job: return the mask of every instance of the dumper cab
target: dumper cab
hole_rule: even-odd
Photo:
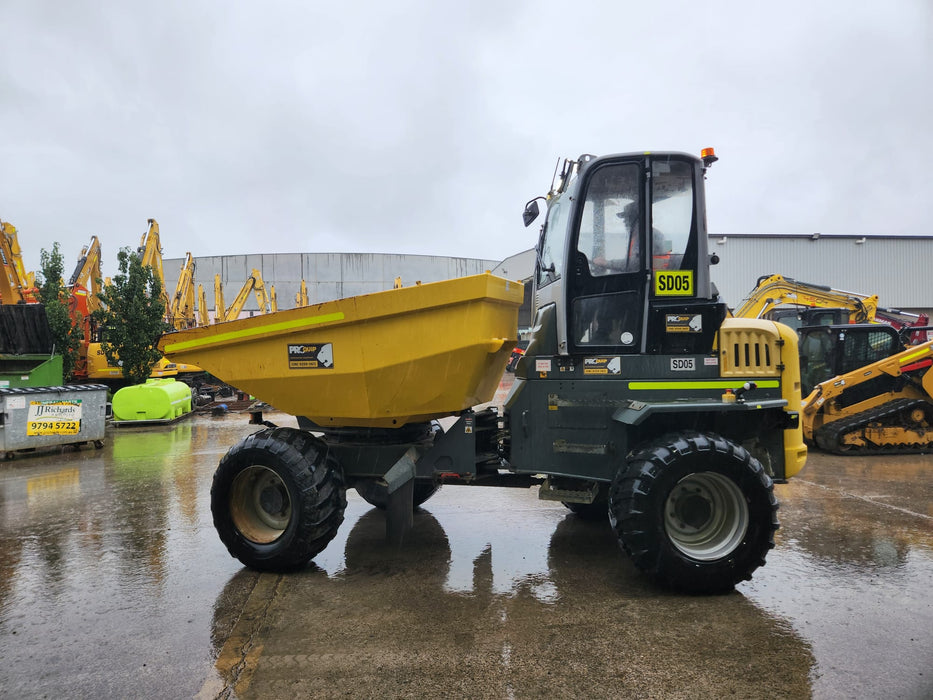
[[[799,378],[794,334],[787,327],[769,321],[730,319],[710,279],[709,266],[718,260],[708,254],[704,185],[705,173],[716,156],[701,159],[685,153],[647,153],[595,156],[566,161],[545,201],[548,207],[539,237],[534,284],[535,317],[533,338],[516,372],[517,380],[506,403],[505,419],[512,433],[506,456],[513,469],[530,469],[609,482],[630,450],[665,435],[686,430],[709,431],[728,437],[757,456],[772,479],[782,481],[799,471],[806,455],[799,429]],[[535,199],[525,207],[526,226],[540,213]],[[539,439],[515,439],[516,424],[528,435]]]
[[[711,291],[707,245],[703,162],[694,156],[677,153],[649,154],[640,153],[597,158],[587,155],[566,163],[547,198],[547,213],[540,237],[534,283],[537,310],[554,309],[557,355],[576,356],[608,353],[621,355],[710,352],[717,328],[726,315],[726,306]],[[535,216],[538,200],[532,200],[526,209],[526,221]]]

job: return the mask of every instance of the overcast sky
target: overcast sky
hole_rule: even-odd
[[[383,252],[500,259],[534,245],[537,227],[523,228],[520,215],[525,201],[547,190],[558,157],[646,150],[698,151],[713,145],[720,157],[708,181],[710,230],[729,233],[933,234],[933,2],[929,0],[787,0],[760,10],[757,3],[725,1],[485,2],[268,1],[1,0],[0,5],[0,218],[17,226],[27,268],[39,268],[39,251],[59,241],[69,271],[92,234],[102,240],[106,274],[113,274],[117,249],[138,244],[150,217],[159,220],[164,257],[287,252]]]

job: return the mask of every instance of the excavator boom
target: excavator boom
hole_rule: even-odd
[[[253,287],[255,294],[258,308],[261,314],[265,314],[269,312],[270,304],[268,295],[260,271],[256,269],[252,269],[251,275],[254,281]]]
[[[182,266],[170,308],[171,323],[176,330],[193,327],[197,325],[195,314],[195,294],[194,290],[195,278],[195,263],[190,252],[186,252],[186,261]]]
[[[850,311],[850,321],[858,323],[869,322],[874,320],[878,305],[878,295],[868,296],[834,289],[830,287],[803,282],[779,275],[772,275],[759,279],[755,287],[749,295],[734,311],[733,316],[744,318],[766,318],[778,306],[793,306],[827,308],[841,308]]]
[[[0,221],[0,265],[2,269],[0,273],[0,303],[6,304],[29,303],[38,303],[38,292],[34,284],[34,275],[25,271],[17,235],[17,230],[12,224]]]
[[[101,255],[101,248],[97,236],[92,236],[89,245],[83,247],[79,255],[79,259],[69,282],[68,286],[71,296],[77,301],[77,307],[83,315],[87,316],[100,308],[100,301],[98,295],[102,290]]]
[[[210,320],[207,307],[206,294],[202,284],[198,284],[198,306],[197,311],[198,325],[205,326],[210,324]]]
[[[217,323],[226,320],[225,311],[226,307],[224,301],[221,274],[215,274],[214,287],[215,307],[215,313],[214,322]]]
[[[149,229],[142,235],[138,252],[142,266],[151,267],[162,286],[161,296],[166,312],[166,316],[170,318],[171,314],[170,302],[165,287],[165,281],[163,269],[163,264],[159,233],[159,226],[155,219],[148,219]]]
[[[223,313],[223,320],[227,321],[236,320],[241,312],[247,300],[250,293],[255,290],[260,313],[267,313],[267,308],[265,301],[265,294],[261,274],[258,269],[253,268],[250,276],[244,283],[230,307]]]
[[[914,313],[897,309],[879,307],[876,316],[876,320],[890,325],[902,332],[902,336],[906,336],[912,344],[920,344],[929,340],[933,339],[926,328],[929,324],[929,316],[925,313]]]
[[[296,295],[295,301],[296,303],[296,308],[307,306],[309,302],[308,299],[307,285],[304,279],[301,279],[300,290]]]

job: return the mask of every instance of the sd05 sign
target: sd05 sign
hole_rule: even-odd
[[[668,271],[658,270],[654,272],[655,277],[654,292],[655,296],[694,296],[694,278],[692,270],[686,270]]]

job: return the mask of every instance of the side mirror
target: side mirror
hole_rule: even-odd
[[[526,204],[523,213],[523,218],[524,226],[527,227],[539,216],[540,211],[537,203],[537,199],[533,199]]]
[[[717,265],[720,261],[718,254],[714,253],[710,255],[709,260],[711,265]]]

